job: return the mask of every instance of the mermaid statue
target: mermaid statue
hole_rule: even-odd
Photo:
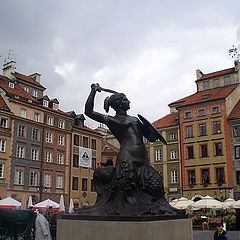
[[[100,87],[99,84],[92,84],[90,93],[85,105],[85,114],[90,118],[98,122],[105,124],[120,143],[120,149],[117,156],[116,164],[114,167],[111,161],[106,162],[105,166],[97,168],[94,172],[93,180],[97,194],[97,199],[95,205],[83,209],[79,209],[78,214],[101,216],[110,216],[114,215],[125,216],[178,216],[183,214],[180,211],[170,206],[163,195],[165,195],[162,176],[151,166],[144,143],[143,138],[145,137],[148,141],[153,142],[159,140],[166,144],[165,140],[153,125],[140,115],[137,117],[130,116],[126,113],[130,108],[130,102],[124,94]],[[107,113],[110,107],[114,109],[116,113],[115,116],[106,115],[94,111],[94,102],[96,93],[103,91],[112,93],[112,95],[104,100],[104,108]]]

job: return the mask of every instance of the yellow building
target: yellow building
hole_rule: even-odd
[[[11,157],[12,143],[11,139],[12,133],[12,122],[11,117],[12,115],[9,108],[4,100],[0,94],[0,199],[3,198],[7,197],[7,190],[10,179]]]
[[[168,144],[166,146],[159,141],[152,143],[147,142],[146,147],[149,154],[149,158],[152,165],[163,177],[163,181],[164,189],[166,193],[166,197],[169,201],[175,198],[179,198],[182,194],[181,175],[181,160],[180,149],[179,136],[180,138],[179,131],[179,121],[177,113],[171,113],[156,121],[153,124],[161,133],[166,140]]]
[[[73,119],[72,136],[72,151],[70,173],[70,191],[69,195],[73,200],[75,205],[80,207],[94,204],[96,200],[96,194],[93,183],[93,173],[97,165],[97,164],[101,162],[101,150],[102,146],[101,141],[101,134],[83,125],[85,119],[82,114],[77,115],[74,111],[67,113]],[[82,148],[84,148],[92,154],[92,162],[90,167],[85,167],[81,166],[80,161],[80,154]]]

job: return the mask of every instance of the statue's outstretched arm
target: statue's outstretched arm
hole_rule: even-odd
[[[105,123],[106,121],[106,116],[100,113],[94,111],[94,103],[96,92],[99,91],[100,93],[101,89],[100,86],[97,84],[92,84],[91,87],[91,91],[85,104],[85,114],[90,118],[98,122]]]

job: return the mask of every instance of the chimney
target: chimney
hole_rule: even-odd
[[[234,62],[235,70],[238,71],[240,70],[240,64],[239,60],[235,60]]]
[[[203,75],[203,73],[198,69],[196,71],[196,75],[198,81]]]
[[[34,73],[30,75],[28,76],[37,82],[40,83],[41,74],[37,73]]]
[[[8,62],[3,65],[3,75],[9,78],[10,79],[14,79],[14,75],[13,74],[15,73],[16,67],[16,61],[12,60],[13,61]]]

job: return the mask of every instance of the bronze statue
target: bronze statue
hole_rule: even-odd
[[[140,115],[138,115],[139,118],[127,115],[127,112],[130,108],[130,102],[123,93],[118,93],[112,90],[102,88],[97,84],[92,84],[90,93],[85,105],[85,114],[92,119],[98,122],[105,124],[120,143],[120,149],[117,158],[116,167],[111,164],[106,164],[105,166],[97,168],[94,173],[94,183],[98,195],[95,205],[91,207],[79,210],[79,214],[86,214],[102,216],[114,215],[131,216],[153,215],[176,216],[180,212],[170,206],[164,197],[165,192],[163,186],[162,177],[150,164],[146,149],[143,141],[143,137],[152,142],[159,140],[166,144],[165,140],[155,128],[144,118]],[[108,112],[110,106],[116,111],[116,116],[105,115],[94,111],[94,101],[96,93],[103,91],[113,93],[111,96],[106,98],[104,102],[104,109]]]

